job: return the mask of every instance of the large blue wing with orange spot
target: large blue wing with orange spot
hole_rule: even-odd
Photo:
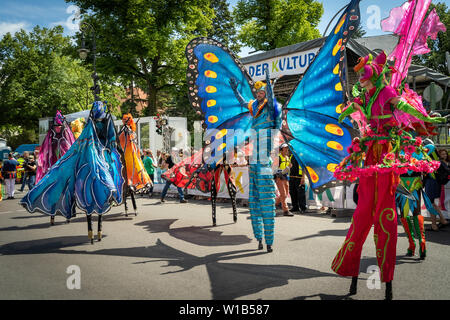
[[[321,191],[328,187],[336,185],[336,179],[332,176],[336,166],[348,155],[347,147],[351,145],[353,130],[352,124],[348,120],[342,124],[338,124],[338,118],[345,101],[345,46],[353,31],[357,28],[360,18],[359,4],[360,0],[352,0],[343,13],[314,60],[285,103],[283,110],[283,116],[282,133],[298,161],[302,166],[307,175],[314,190]]]
[[[248,109],[240,104],[230,86],[230,79],[235,78],[238,83],[238,90],[246,102],[254,99],[253,82],[245,68],[234,54],[226,47],[220,43],[210,38],[201,37],[193,40],[187,45],[185,53],[188,61],[187,76],[187,81],[191,106],[200,114],[204,115],[204,123],[206,127],[206,137],[205,158],[220,160],[227,149],[227,145],[241,145],[249,135],[248,131],[251,127],[251,116]],[[230,139],[235,140],[232,144]]]

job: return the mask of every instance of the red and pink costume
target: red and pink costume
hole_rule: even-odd
[[[397,218],[395,197],[397,187],[400,181],[400,175],[410,170],[417,172],[433,172],[440,164],[428,157],[420,161],[410,156],[415,151],[422,151],[422,141],[420,137],[415,138],[399,119],[398,113],[405,118],[405,114],[423,124],[425,129],[429,128],[429,123],[442,121],[442,118],[432,118],[425,114],[418,111],[418,107],[405,98],[406,96],[387,84],[391,70],[386,65],[387,58],[384,52],[374,59],[370,56],[361,59],[360,63],[355,67],[355,71],[362,71],[361,82],[366,84],[360,93],[356,85],[353,92],[356,97],[343,111],[340,120],[349,115],[356,121],[361,132],[361,139],[355,138],[349,150],[350,155],[336,168],[335,175],[337,179],[354,181],[359,178],[359,200],[346,239],[332,262],[332,269],[337,273],[343,276],[357,277],[359,273],[361,252],[363,245],[373,224],[374,226],[374,239],[376,247],[376,255],[382,282],[389,282],[393,280],[396,258],[397,228]]]

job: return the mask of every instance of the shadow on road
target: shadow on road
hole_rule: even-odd
[[[53,253],[65,253],[62,249],[83,245],[91,245],[90,241],[86,235],[82,236],[67,236],[34,240],[26,241],[20,241],[7,244],[0,247],[0,254],[3,255],[34,254]],[[103,234],[103,238],[107,237]]]
[[[347,234],[348,230],[325,230],[321,231],[316,234],[306,236],[292,239],[289,241],[295,241],[308,239],[318,237],[326,236],[330,236],[345,237]]]
[[[48,222],[37,224],[32,224],[25,226],[13,226],[2,228],[0,228],[0,231],[16,231],[25,230],[46,229],[51,227],[55,227],[61,225],[66,225],[67,223],[66,218],[58,214],[55,218],[55,225],[52,226],[50,223],[50,216],[36,213],[36,215],[32,215],[20,217],[13,217],[10,219],[17,219],[40,218],[44,218],[48,219]],[[125,217],[124,213],[119,213],[111,214],[105,213],[107,214],[103,214],[103,222],[107,221],[110,222],[114,221],[133,220],[134,214],[130,217]],[[77,213],[76,217],[71,219],[69,223],[87,223],[87,221],[85,213]],[[98,215],[92,215],[93,219],[91,220],[94,222],[98,221]]]
[[[239,245],[249,243],[253,240],[244,235],[222,235],[222,231],[214,231],[212,226],[197,226],[174,228],[170,228],[171,225],[179,219],[162,219],[160,220],[150,220],[134,224],[136,225],[145,227],[143,228],[151,233],[157,233],[166,232],[172,237],[198,245],[203,246],[218,246]]]
[[[203,257],[198,257],[166,245],[159,238],[154,246],[107,249],[102,249],[93,251],[71,250],[70,247],[89,244],[87,236],[68,237],[70,236],[37,240],[16,242],[0,246],[0,254],[5,255],[34,254],[46,254],[50,253],[69,254],[103,255],[152,259],[147,261],[136,262],[133,264],[142,264],[163,261],[167,262],[166,268],[178,266],[179,270],[162,273],[162,275],[187,271],[199,266],[205,266],[208,272],[213,299],[232,299],[259,292],[265,289],[277,287],[288,284],[289,280],[297,280],[321,277],[336,277],[335,275],[301,267],[285,265],[261,265],[241,263],[224,263],[224,261],[258,256],[268,254],[264,251],[246,250],[229,251],[211,254]]]
[[[440,228],[439,231],[432,231],[426,230],[425,233],[425,238],[427,242],[431,242],[440,244],[445,245],[450,245],[450,226],[445,226],[447,227]]]
[[[355,300],[349,294],[338,296],[340,295],[317,294],[313,295],[296,297],[291,300],[305,300],[308,298],[314,298],[318,297],[320,301],[321,300]]]

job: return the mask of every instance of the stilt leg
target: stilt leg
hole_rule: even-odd
[[[98,241],[101,241],[102,237],[102,215],[98,215]]]
[[[136,217],[137,215],[137,207],[135,197],[134,192],[131,191],[130,194],[131,198],[134,211],[135,215]]]
[[[355,295],[357,292],[357,282],[358,278],[359,277],[356,276],[352,277],[352,280],[349,292],[349,295]]]
[[[392,284],[391,280],[390,282],[386,282],[386,283],[385,300],[389,300],[389,301],[393,299]]]
[[[235,222],[237,221],[237,217],[236,200],[236,188],[231,179],[228,179],[227,188],[232,202],[233,216],[233,221]]]
[[[213,179],[211,187],[211,192],[212,210],[212,216],[213,226],[216,226],[216,204],[217,192],[215,182],[215,180]]]
[[[50,221],[50,223],[53,227],[54,223],[54,216],[51,216]]]
[[[91,243],[92,245],[94,240],[93,234],[92,227],[92,215],[87,215],[88,229],[88,238],[90,239]]]
[[[127,198],[125,194],[124,200],[125,214],[126,217],[128,217],[128,211]]]

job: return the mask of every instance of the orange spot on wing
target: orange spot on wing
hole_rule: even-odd
[[[210,123],[214,123],[218,121],[218,117],[214,116],[210,116],[209,115],[208,120]]]
[[[327,170],[334,173],[335,172],[338,165],[338,164],[331,163],[327,165]]]
[[[341,151],[343,150],[343,146],[339,143],[335,141],[329,141],[328,143],[327,141],[327,146],[332,149],[336,150]]]
[[[344,130],[343,132],[342,128],[337,125],[333,124],[328,124],[325,126],[325,130],[330,133],[335,135],[342,136],[344,135]]]
[[[342,39],[340,39],[335,46],[333,50],[332,55],[335,56],[339,51],[342,45]]]
[[[335,30],[335,34],[336,34],[340,31],[342,27],[345,22],[347,14],[345,14],[342,18],[341,20],[337,26]]]
[[[205,53],[204,56],[204,58],[212,63],[217,63],[219,60],[215,54],[211,53]]]
[[[209,78],[215,78],[213,79],[217,78],[217,73],[213,71],[209,70],[205,70],[204,75]]]
[[[315,171],[310,167],[306,166],[308,167],[306,167],[313,183],[314,183],[318,182],[319,178],[319,177]]]
[[[209,93],[213,93],[217,92],[217,88],[213,86],[207,86],[205,89],[206,92]]]

